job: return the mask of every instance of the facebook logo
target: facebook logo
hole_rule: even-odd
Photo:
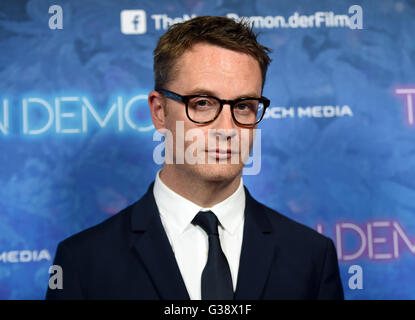
[[[146,33],[147,27],[146,18],[146,14],[144,10],[121,10],[121,32],[124,34],[142,34]]]

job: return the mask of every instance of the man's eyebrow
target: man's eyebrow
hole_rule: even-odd
[[[208,89],[202,88],[194,88],[186,93],[186,95],[207,95],[216,97],[222,99],[222,97],[220,97],[214,92]],[[240,98],[249,97],[258,97],[258,95],[257,94],[252,92],[253,93],[242,94],[237,96],[230,100],[235,100]]]

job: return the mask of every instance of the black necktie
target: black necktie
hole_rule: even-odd
[[[202,273],[201,282],[202,300],[232,300],[234,296],[231,273],[226,257],[221,248],[218,231],[218,220],[215,214],[211,211],[200,211],[193,220],[192,223],[198,225],[208,234],[209,242],[209,250],[207,262]]]

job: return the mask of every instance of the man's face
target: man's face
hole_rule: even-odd
[[[187,118],[184,104],[171,99],[165,99],[165,128],[171,131],[173,135],[173,157],[176,168],[184,171],[207,181],[223,181],[232,179],[241,174],[242,169],[252,147],[254,136],[253,132],[255,127],[243,127],[235,123],[232,117],[230,106],[225,104],[217,119],[209,124],[198,124],[191,121]],[[262,89],[262,79],[259,64],[254,58],[249,55],[205,43],[195,45],[181,56],[177,62],[176,67],[177,72],[173,74],[172,81],[164,88],[182,95],[205,94],[223,99],[232,100],[242,97],[260,97]],[[189,152],[199,160],[195,163],[189,163],[185,152]],[[198,132],[200,135],[189,135],[195,137],[190,141],[185,141],[186,134],[191,132]],[[177,151],[184,155],[184,164],[176,164],[178,157]],[[176,121],[182,121],[184,128],[183,132],[177,130]],[[176,144],[177,140],[183,141],[183,148]],[[245,156],[242,160],[242,153],[245,148]],[[229,151],[237,153],[227,155]],[[237,161],[232,160],[233,156]]]

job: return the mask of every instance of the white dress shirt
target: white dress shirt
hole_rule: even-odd
[[[208,237],[205,231],[199,226],[195,226],[191,222],[199,211],[211,210],[217,217],[219,221],[219,236],[222,249],[228,261],[231,272],[234,291],[236,290],[237,279],[243,234],[245,199],[245,194],[242,178],[236,191],[226,199],[210,208],[205,208],[201,207],[178,194],[164,184],[159,177],[161,169],[157,172],[153,192],[163,225],[169,240],[187,290],[191,300],[201,300],[201,278],[202,272],[206,264],[208,255]]]

